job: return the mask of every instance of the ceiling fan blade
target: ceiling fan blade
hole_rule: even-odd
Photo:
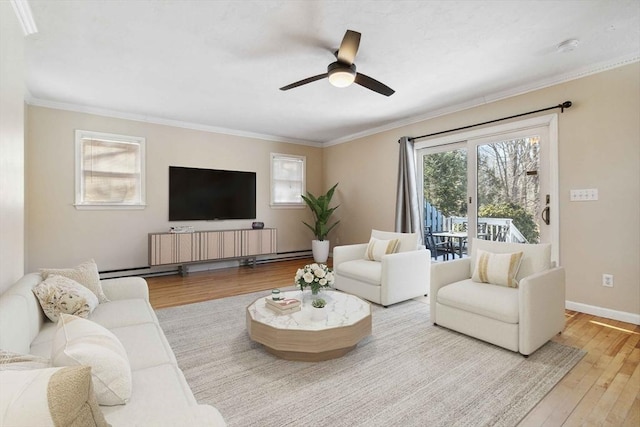
[[[389,96],[395,93],[395,91],[384,84],[368,76],[361,73],[357,73],[355,80],[355,84],[356,83],[371,90],[386,96]]]
[[[301,80],[299,81],[280,88],[280,90],[284,91],[304,85],[315,81],[319,80],[328,76],[328,73],[323,73],[325,74],[321,74]]]
[[[361,33],[351,30],[347,30],[344,36],[341,44],[336,56],[337,56],[338,61],[349,65],[353,64],[356,55],[360,44]]]

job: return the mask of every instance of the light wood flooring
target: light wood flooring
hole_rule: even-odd
[[[554,341],[586,350],[587,354],[521,422],[519,426],[640,426],[640,326],[571,311],[566,311],[567,323],[564,332],[556,337]],[[311,260],[283,261],[249,267],[230,268],[190,274],[184,277],[177,275],[153,277],[147,278],[150,291],[150,300],[153,308],[163,308],[293,285],[293,278],[297,269]]]

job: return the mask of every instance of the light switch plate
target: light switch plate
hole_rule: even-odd
[[[594,201],[598,200],[598,189],[576,189],[574,190],[570,190],[570,201]]]

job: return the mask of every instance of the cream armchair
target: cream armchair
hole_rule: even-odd
[[[427,295],[429,287],[430,263],[430,251],[418,245],[418,235],[414,233],[395,233],[373,230],[371,235],[372,240],[368,243],[340,246],[333,247],[333,267],[335,278],[334,288],[353,294],[386,307],[392,304],[413,298]],[[373,251],[372,242],[378,243],[393,242],[396,238],[399,241],[394,253],[374,255],[378,260],[369,259]]]
[[[563,267],[555,267],[550,260],[551,246],[547,244],[517,244],[473,239],[471,257],[434,264],[431,270],[430,293],[431,322],[528,356],[565,328],[565,273]],[[523,256],[516,276],[517,288],[496,285],[472,280],[479,250],[499,254],[522,252]]]

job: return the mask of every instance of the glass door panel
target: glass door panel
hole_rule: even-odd
[[[522,137],[477,145],[477,223],[478,237],[492,240],[527,243],[540,243],[541,219],[542,210],[546,207],[540,197],[540,135],[529,135]]]
[[[450,257],[461,256],[466,252],[467,242],[466,234],[467,228],[467,147],[458,143],[445,146],[433,147],[422,152],[422,169],[424,209],[425,242],[435,258],[446,259]],[[451,235],[452,231],[458,233],[456,236]]]

